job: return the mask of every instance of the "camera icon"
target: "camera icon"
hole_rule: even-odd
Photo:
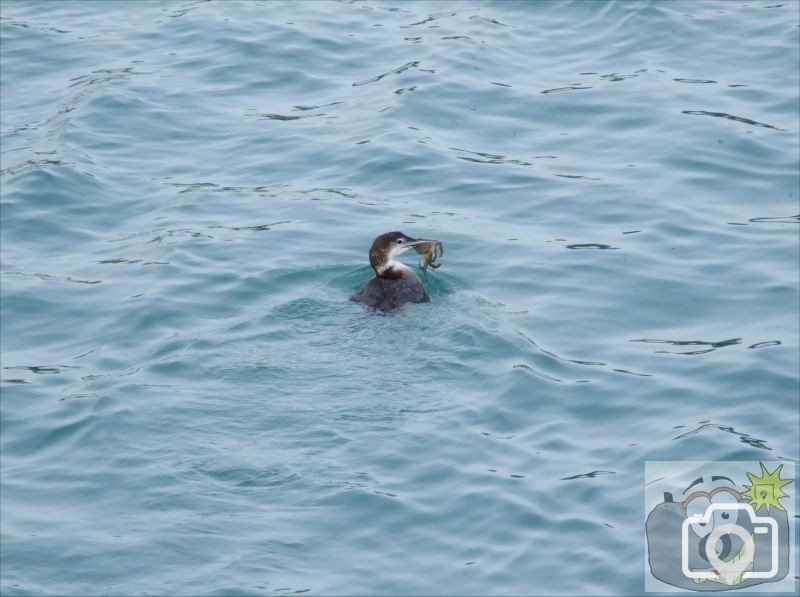
[[[794,548],[797,535],[794,496],[782,489],[795,481],[794,477],[781,477],[784,463],[775,461],[769,463],[759,462],[757,473],[752,462],[659,461],[646,464],[645,491],[647,516],[645,521],[647,592],[662,592],[665,585],[678,589],[700,592],[715,592],[750,588],[762,584],[771,584],[774,591],[797,593]],[[745,474],[749,483],[736,483]],[[680,498],[675,500],[673,489],[678,489]]]
[[[770,579],[776,576],[779,570],[779,526],[774,518],[766,516],[757,516],[749,503],[718,503],[709,505],[704,513],[688,516],[683,522],[681,528],[681,570],[686,577],[697,581],[710,580],[721,577],[728,583],[753,579]],[[706,561],[711,565],[712,569],[699,569],[690,567],[690,538],[692,533],[702,535],[705,528],[711,529],[705,536],[700,546]],[[757,570],[755,564],[757,548],[760,553],[769,554],[767,559],[769,568],[764,570]],[[736,524],[740,518],[745,518],[741,524]],[[732,516],[734,522],[728,522]],[[731,555],[730,559],[723,559]]]

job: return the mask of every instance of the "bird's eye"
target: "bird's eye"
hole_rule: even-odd
[[[403,244],[404,240],[402,238],[398,238],[396,242],[398,244]]]

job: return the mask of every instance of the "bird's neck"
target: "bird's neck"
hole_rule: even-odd
[[[408,267],[402,263],[389,259],[388,259],[382,262],[374,264],[373,267],[376,273],[377,277],[385,279],[398,279],[413,273]]]

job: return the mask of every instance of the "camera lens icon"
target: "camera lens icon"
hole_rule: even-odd
[[[756,515],[751,505],[746,503],[712,503],[704,513],[689,516],[683,521],[681,531],[681,570],[687,578],[698,580],[712,580],[720,576],[728,584],[749,579],[770,579],[776,576],[779,568],[778,547],[778,523],[771,516],[760,517]],[[690,569],[690,534],[705,534],[700,544],[703,558],[714,568],[710,569]],[[752,569],[757,546],[770,554],[768,570],[758,570]],[[737,511],[733,521],[745,523],[752,531],[739,524],[728,522],[733,511]],[[708,533],[697,533],[698,529],[711,529]],[[717,550],[719,544],[722,549]]]

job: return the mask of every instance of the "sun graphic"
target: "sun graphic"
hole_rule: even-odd
[[[742,495],[748,499],[756,512],[765,505],[768,513],[771,506],[781,510],[785,510],[778,500],[789,496],[781,489],[785,486],[793,482],[791,479],[781,479],[780,475],[783,465],[777,466],[775,470],[770,473],[766,468],[763,463],[759,462],[763,476],[759,477],[750,473],[746,473],[750,481],[751,485],[744,485],[747,489]]]

